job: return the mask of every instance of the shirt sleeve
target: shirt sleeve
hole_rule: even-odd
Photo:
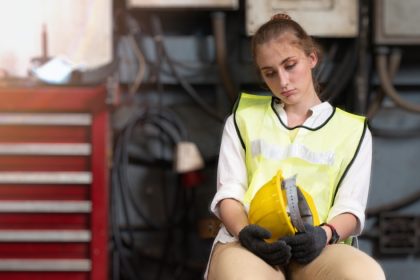
[[[210,205],[210,209],[216,216],[220,218],[218,205],[220,201],[227,198],[231,198],[242,202],[247,188],[247,173],[245,163],[245,153],[236,130],[234,122],[233,115],[232,115],[227,118],[222,136],[217,173],[217,191]]]
[[[363,229],[365,221],[365,212],[367,201],[370,183],[372,156],[372,138],[371,133],[368,128],[367,128],[358,153],[353,163],[345,176],[337,193],[333,207],[330,210],[327,220],[328,221],[340,214],[347,213],[351,213],[357,217],[358,223],[353,235],[359,235]]]

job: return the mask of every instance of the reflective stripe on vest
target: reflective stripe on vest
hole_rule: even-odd
[[[261,96],[242,93],[234,113],[235,117],[235,125],[245,151],[246,163],[249,185],[243,201],[247,208],[257,190],[268,181],[281,169],[285,178],[297,175],[297,184],[311,195],[317,208],[321,222],[325,222],[339,186],[358,151],[366,129],[366,119],[361,116],[354,115],[339,109],[335,108],[331,116],[321,125],[315,128],[310,128],[302,126],[297,127],[301,130],[292,143],[289,136],[289,129],[281,121],[273,107],[274,99],[270,96]]]

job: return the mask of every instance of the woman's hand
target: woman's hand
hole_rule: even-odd
[[[315,259],[322,251],[326,245],[327,241],[327,235],[325,231],[322,227],[318,226],[313,226],[305,223],[305,232],[299,233],[293,236],[287,236],[280,239],[288,244],[292,249],[292,259],[296,260],[299,264],[305,264],[309,263]]]
[[[272,243],[267,243],[264,239],[271,238],[271,233],[267,230],[255,224],[251,224],[244,227],[239,233],[239,240],[242,246],[246,248],[269,264],[282,266],[286,265],[289,261],[291,257],[291,247],[287,245],[284,241],[280,240]]]

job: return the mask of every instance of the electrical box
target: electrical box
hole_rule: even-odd
[[[384,255],[416,254],[420,252],[420,217],[417,215],[411,215],[395,213],[385,213],[380,216],[379,223],[380,234],[379,237],[379,254]]]
[[[418,20],[418,16],[420,12],[420,1],[416,0],[406,0],[402,1],[396,0],[375,0],[375,21],[374,36],[376,44],[420,44],[420,30]]]
[[[201,1],[193,0],[128,0],[127,3],[129,8],[137,8],[135,7],[142,8],[220,8],[233,9],[237,9],[239,5],[238,0],[199,0]]]
[[[260,26],[271,18],[274,14],[281,13],[286,13],[303,26],[303,27],[311,36],[328,37],[355,37],[358,33],[358,0],[246,0],[246,28],[248,35],[252,35],[257,29]]]

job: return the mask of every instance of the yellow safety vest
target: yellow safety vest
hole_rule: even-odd
[[[366,118],[346,112],[335,107],[333,113],[324,123],[315,128],[299,126],[302,131],[291,141],[289,135],[290,128],[283,124],[273,107],[275,100],[272,96],[265,96],[242,93],[236,105],[234,113],[235,125],[243,147],[245,151],[248,180],[249,185],[245,195],[243,203],[248,207],[250,202],[257,191],[276,174],[280,168],[285,178],[297,175],[297,184],[312,196],[318,211],[320,222],[326,222],[329,210],[334,202],[335,196],[342,180],[357,154],[367,126]]]

